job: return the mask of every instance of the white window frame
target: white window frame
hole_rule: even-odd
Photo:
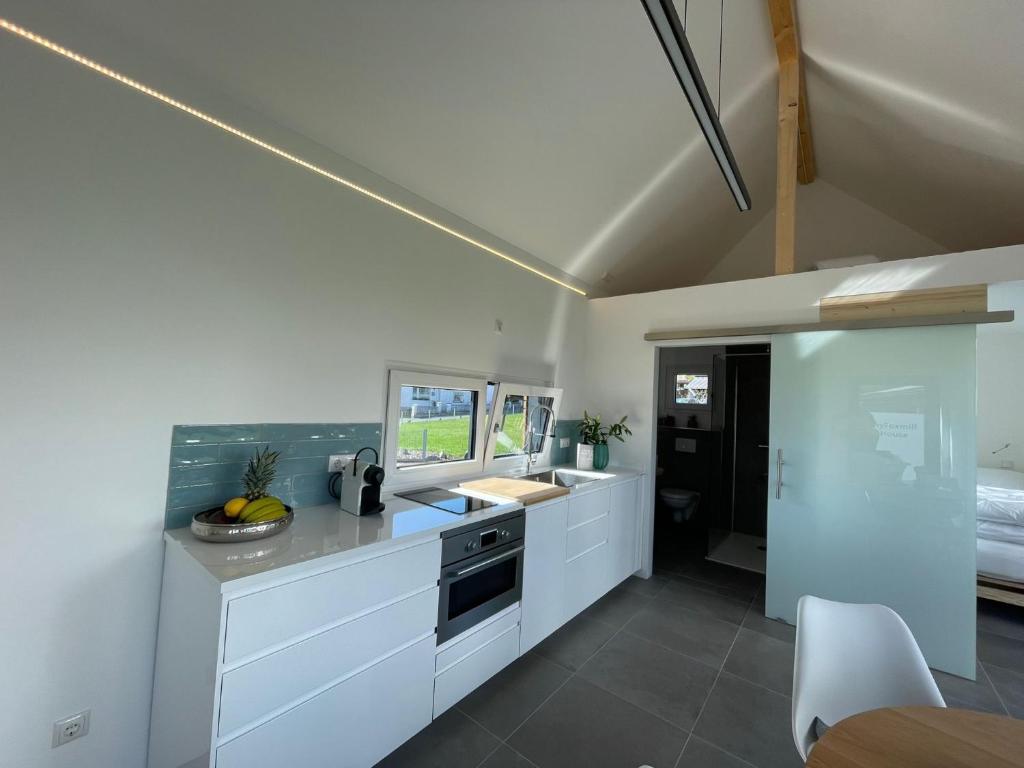
[[[557,421],[562,392],[561,388],[537,386],[507,381],[499,381],[496,389],[488,422],[487,439],[485,458],[485,470],[489,472],[502,472],[518,470],[529,470],[527,454],[509,456],[495,457],[496,437],[503,427],[503,405],[508,395],[522,395],[528,403],[530,397],[551,397],[553,404],[551,408],[553,414],[551,427],[553,431]],[[544,437],[541,444],[541,449],[533,454],[536,465],[549,466],[553,440]],[[528,406],[526,416],[530,416]],[[531,421],[526,421],[528,427]]]
[[[467,377],[436,373],[390,369],[388,376],[386,418],[384,426],[384,465],[387,488],[398,490],[483,473],[487,430],[489,419],[486,406],[487,377]],[[402,386],[473,390],[476,394],[476,419],[473,438],[474,458],[465,460],[399,468],[397,464],[397,448],[401,402],[401,390]]]

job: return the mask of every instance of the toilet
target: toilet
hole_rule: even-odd
[[[690,521],[698,506],[701,495],[697,492],[685,489],[671,488],[662,488],[659,492],[660,499],[672,513],[673,521],[678,523]]]

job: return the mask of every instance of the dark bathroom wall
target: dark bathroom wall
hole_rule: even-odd
[[[659,419],[663,421],[669,417],[675,426],[686,427],[691,417],[696,418],[696,427],[702,429],[712,429],[712,416],[714,384],[714,355],[723,353],[726,347],[716,346],[697,347],[664,348],[660,351],[659,390]],[[675,377],[677,373],[707,374],[710,378],[710,385],[712,392],[712,402],[705,406],[680,406],[675,404],[674,389]]]

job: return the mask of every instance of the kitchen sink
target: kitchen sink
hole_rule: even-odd
[[[532,481],[570,488],[584,485],[599,480],[613,478],[611,474],[578,470],[557,469],[523,475],[517,479]]]

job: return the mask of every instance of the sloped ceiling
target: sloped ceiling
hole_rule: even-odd
[[[814,129],[821,175],[841,189],[954,251],[1024,242],[1024,3],[1001,0],[977,0],[968,4],[951,0],[903,0],[895,2],[846,3],[838,0],[799,3]]]
[[[147,51],[155,60],[200,79],[231,98],[418,194],[609,294],[677,287],[702,281],[772,211],[774,190],[776,62],[764,0],[677,0],[711,94],[721,93],[722,119],[752,196],[753,212],[739,214],[675,81],[638,0],[292,0],[234,0],[140,3],[135,0],[50,1],[7,0],[3,14],[46,35],[48,18],[95,24]],[[798,5],[819,174],[830,185],[950,251],[1024,241],[1024,138],[1020,75],[1024,70],[1024,4],[1005,0],[871,0],[799,0]],[[104,50],[85,51],[103,61]]]

